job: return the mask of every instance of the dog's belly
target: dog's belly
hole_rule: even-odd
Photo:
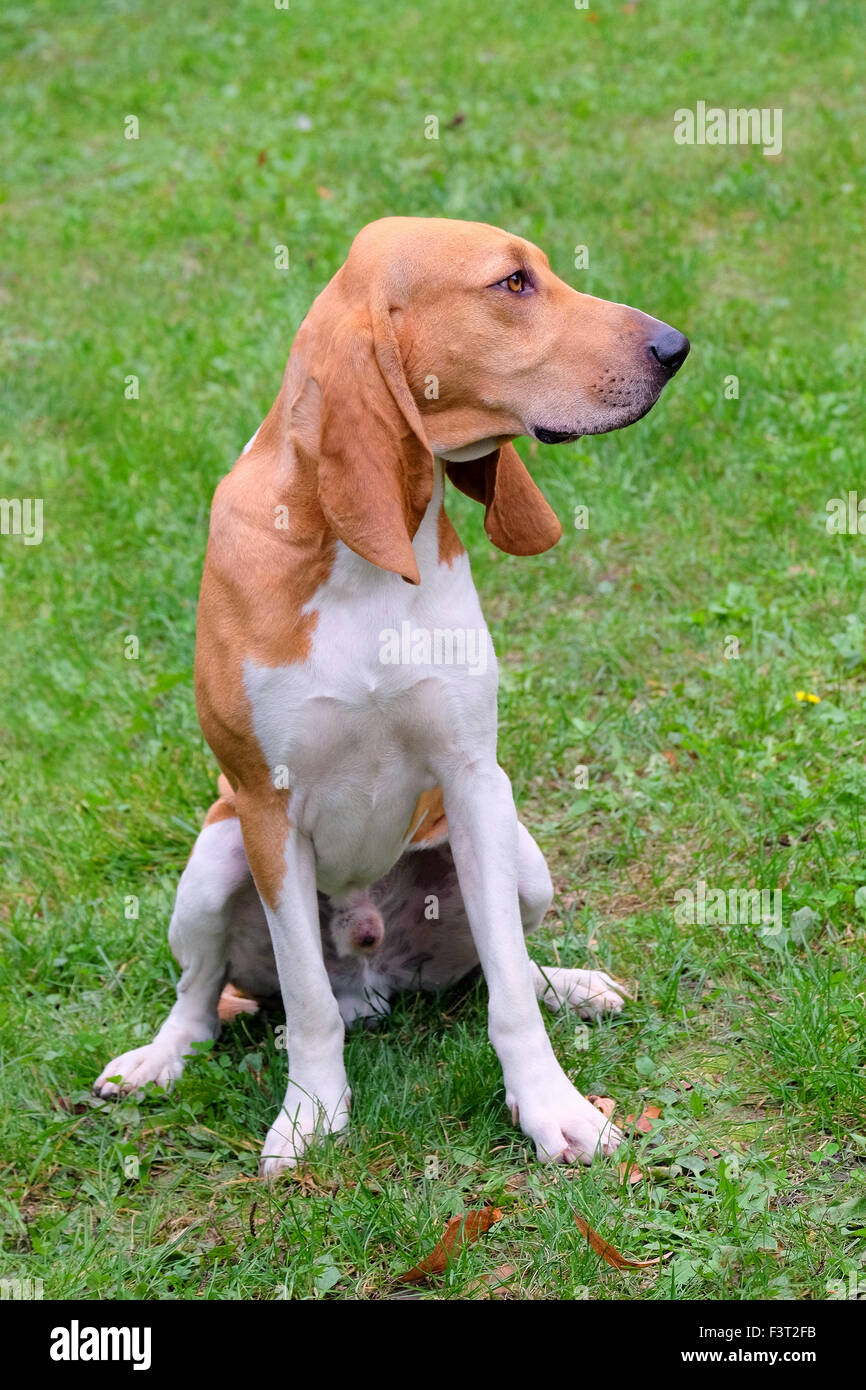
[[[319,906],[323,955],[335,994],[371,991],[433,990],[455,984],[477,966],[478,960],[449,847],[444,845],[432,849],[408,852],[369,892],[385,923],[385,937],[381,947],[369,958],[337,956],[329,929],[331,909],[326,897],[320,895]],[[279,996],[279,981],[266,917],[251,877],[233,901],[228,947],[227,979],[240,991],[262,1001]]]

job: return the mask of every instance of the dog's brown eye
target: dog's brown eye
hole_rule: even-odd
[[[522,271],[518,271],[511,274],[504,283],[511,292],[518,293],[522,292],[525,287],[525,278]]]

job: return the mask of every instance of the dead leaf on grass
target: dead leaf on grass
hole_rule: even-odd
[[[626,1182],[630,1185],[634,1185],[643,1180],[644,1175],[642,1171],[636,1164],[624,1162],[620,1164],[618,1170],[621,1183]]]
[[[490,1272],[483,1274],[469,1285],[467,1292],[475,1292],[483,1298],[490,1298],[498,1289],[505,1289],[512,1284],[517,1272],[514,1266],[505,1264]]]
[[[647,1106],[636,1120],[634,1114],[628,1115],[624,1122],[626,1126],[634,1125],[635,1129],[641,1133],[648,1134],[654,1129],[653,1121],[661,1118],[662,1110],[657,1106]]]
[[[479,1210],[469,1212],[462,1216],[455,1216],[448,1221],[445,1232],[430,1254],[412,1269],[398,1277],[398,1283],[418,1283],[432,1274],[441,1273],[446,1269],[448,1262],[464,1245],[473,1243],[503,1216],[499,1208],[486,1207]]]
[[[641,1269],[659,1265],[661,1261],[661,1256],[642,1261],[633,1261],[626,1258],[594,1231],[582,1217],[575,1213],[574,1217],[576,1225],[596,1253],[607,1263],[617,1269]]]
[[[609,1119],[613,1118],[616,1108],[616,1102],[613,1098],[605,1096],[589,1095],[586,1097],[589,1102]]]

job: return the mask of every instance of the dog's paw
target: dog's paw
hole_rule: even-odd
[[[538,1160],[545,1162],[571,1163],[577,1161],[589,1165],[597,1155],[612,1156],[623,1140],[622,1131],[580,1094],[562,1073],[560,1078],[530,1088],[526,1103],[522,1106],[514,1095],[507,1097],[513,1120],[535,1144]]]
[[[546,987],[540,995],[540,1001],[550,1012],[556,1012],[564,1007],[573,1009],[584,1019],[591,1020],[607,1013],[619,1013],[623,1006],[623,987],[604,972],[554,967],[538,967],[546,983]]]
[[[93,1090],[96,1095],[104,1099],[116,1099],[140,1091],[150,1083],[169,1090],[182,1073],[185,1060],[175,1049],[155,1041],[147,1045],[131,1050],[121,1055],[108,1064],[94,1084]]]
[[[329,1135],[339,1133],[347,1125],[349,1116],[350,1092],[347,1086],[328,1101],[310,1095],[290,1083],[279,1114],[270,1129],[263,1147],[260,1163],[260,1175],[267,1178],[273,1178],[295,1166],[300,1161],[310,1144]]]

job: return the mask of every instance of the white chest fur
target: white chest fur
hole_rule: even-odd
[[[256,735],[274,777],[291,791],[290,814],[293,825],[311,837],[315,848],[319,889],[332,895],[382,878],[400,856],[416,798],[439,780],[436,769],[450,750],[467,758],[489,750],[496,737],[496,662],[465,554],[439,563],[437,526],[444,484],[441,464],[437,463],[434,494],[413,542],[421,578],[420,586],[408,585],[400,576],[380,570],[339,543],[334,569],[305,609],[317,615],[310,654],[305,663],[269,668],[248,660],[243,671]]]

